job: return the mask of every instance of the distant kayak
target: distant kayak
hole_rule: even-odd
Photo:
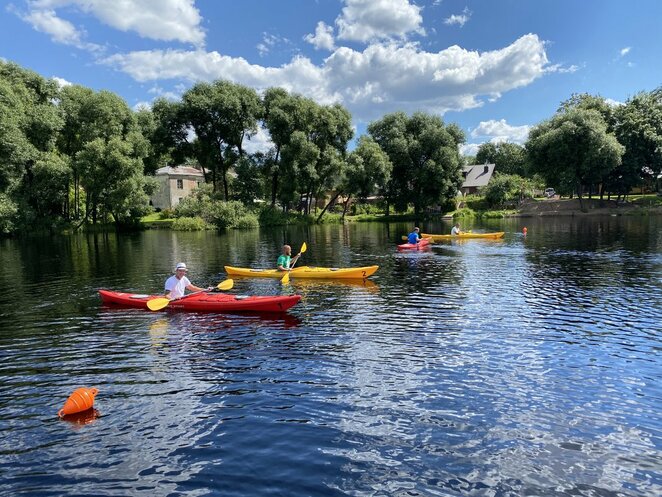
[[[397,249],[401,251],[406,250],[420,250],[425,248],[429,246],[430,242],[429,240],[425,239],[421,239],[417,244],[413,244],[409,243],[401,244],[397,246]]]
[[[378,270],[379,266],[375,265],[371,266],[352,268],[333,268],[302,266],[293,268],[290,272],[290,278],[296,278],[336,279],[366,279]],[[260,277],[273,278],[282,278],[285,272],[275,269],[259,269],[225,266],[226,273],[230,276]]]
[[[183,298],[171,301],[165,309],[204,312],[284,312],[298,303],[301,299],[301,295],[279,296],[242,296],[219,293],[204,292],[189,295]],[[105,290],[99,290],[102,301],[107,304],[144,309],[148,311],[147,302],[152,299],[163,297],[163,295],[153,295],[135,294]]]
[[[421,234],[422,237],[431,239],[434,241],[446,240],[451,239],[476,239],[480,238],[495,239],[502,238],[505,232],[494,232],[490,233],[462,233],[458,235],[454,235],[446,234],[448,235],[438,234]]]

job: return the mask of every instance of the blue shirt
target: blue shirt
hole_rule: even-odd
[[[413,244],[413,245],[417,244],[420,238],[420,236],[417,232],[413,232],[408,235],[408,243]]]

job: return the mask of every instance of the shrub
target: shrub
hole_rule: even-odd
[[[206,214],[211,223],[219,229],[227,229],[235,227],[237,224],[239,219],[247,213],[246,207],[239,201],[218,201],[212,203],[208,211]]]
[[[0,194],[0,234],[8,234],[13,232],[16,227],[15,223],[18,212],[18,207],[6,194]]]
[[[202,218],[198,217],[181,217],[176,219],[172,224],[172,229],[179,231],[198,231],[207,229],[208,227],[207,223]]]
[[[256,214],[251,212],[247,212],[247,213],[239,217],[234,227],[240,229],[251,229],[259,227],[260,223]]]
[[[167,208],[160,211],[158,216],[160,220],[171,219],[175,217],[175,210],[173,209]]]

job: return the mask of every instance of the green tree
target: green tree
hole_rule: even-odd
[[[606,123],[599,111],[572,108],[558,113],[551,119],[543,122],[531,130],[526,146],[532,170],[539,173],[548,184],[564,195],[575,190],[581,201],[583,186],[602,182],[614,168],[620,164],[623,149],[614,136],[608,133]]]
[[[645,179],[651,180],[662,174],[662,88],[649,93],[643,92],[634,96],[616,110],[616,120],[615,133],[618,140],[625,148],[622,163],[611,172],[608,182],[608,188],[619,195],[628,193],[632,187],[639,185]]]
[[[243,154],[242,144],[245,137],[257,132],[258,120],[263,112],[261,101],[254,89],[226,81],[217,81],[213,83],[199,83],[185,92],[182,98],[183,108],[183,116],[187,124],[192,127],[196,135],[196,143],[193,148],[199,163],[211,171],[213,188],[217,190],[218,175],[222,181],[225,200],[229,200],[229,191],[227,174],[229,170]]]
[[[318,222],[331,204],[335,202],[340,195],[347,195],[343,211],[343,219],[349,205],[352,195],[362,199],[379,192],[383,192],[391,177],[392,165],[387,155],[371,137],[364,135],[359,138],[356,149],[348,155],[345,165],[342,169],[342,176],[335,195],[327,204],[319,216]]]
[[[74,188],[77,196],[79,184],[85,191],[85,213],[81,225],[91,214],[93,223],[97,222],[99,209],[111,215],[118,226],[132,223],[148,210],[148,194],[154,186],[144,176],[144,159],[150,152],[149,143],[143,135],[135,114],[119,96],[107,91],[96,92],[76,85],[63,88],[59,100],[65,117],[65,124],[59,139],[60,149],[69,156],[74,172]]]
[[[491,163],[495,164],[495,171],[504,174],[515,174],[520,176],[524,176],[526,172],[526,152],[523,146],[514,143],[504,142],[496,144],[488,142],[481,145],[476,156],[476,164],[480,164]]]
[[[262,177],[263,175],[262,171],[267,160],[263,153],[258,153],[252,156],[245,155],[239,159],[238,163],[235,168],[236,178],[233,184],[233,190],[235,199],[240,201],[245,204],[251,204],[257,199],[264,196]]]
[[[393,165],[392,175],[386,192],[389,203],[393,203],[397,209],[404,210],[408,204],[413,204],[416,216],[425,207],[454,198],[461,184],[461,168],[462,162],[458,147],[464,140],[464,135],[461,129],[455,125],[445,125],[441,118],[423,113],[416,113],[409,117],[400,111],[385,116],[381,119],[370,124],[368,128],[369,133],[386,153]]]
[[[65,208],[66,196],[66,184],[54,182],[50,186],[62,189],[53,196],[45,197],[50,192],[42,192],[39,187],[44,170],[50,167],[58,170],[63,164],[55,149],[55,142],[57,135],[63,124],[60,110],[55,104],[58,94],[58,88],[54,81],[45,79],[33,72],[24,69],[15,64],[0,61],[0,194],[3,194],[0,216],[7,216],[0,220],[4,232],[16,229],[21,218],[26,225],[46,215],[61,215]],[[52,205],[55,198],[57,205]]]

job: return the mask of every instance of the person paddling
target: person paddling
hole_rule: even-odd
[[[283,245],[283,254],[278,257],[277,264],[277,269],[281,271],[289,271],[291,266],[295,263],[301,255],[301,251],[293,258],[291,258],[291,254],[292,250],[290,245]]]
[[[462,233],[460,229],[460,224],[458,223],[456,223],[454,227],[453,227],[451,231],[451,235],[459,235]]]
[[[413,231],[408,235],[408,243],[414,245],[415,245],[419,242],[421,238],[419,232],[420,231],[418,227],[414,227]]]
[[[185,263],[181,262],[176,265],[175,274],[167,279],[165,283],[165,297],[171,300],[183,297],[187,288],[190,291],[210,291],[214,289],[214,287],[202,288],[193,285],[186,275],[187,271],[187,267]]]

